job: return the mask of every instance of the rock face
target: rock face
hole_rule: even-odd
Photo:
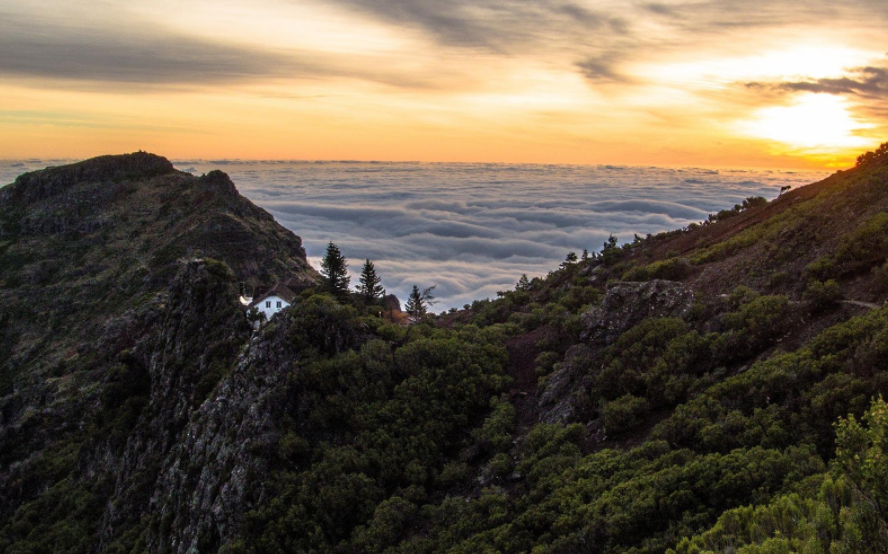
[[[97,446],[78,478],[97,481],[103,473],[113,475],[114,484],[102,517],[99,551],[134,548],[126,537],[138,536],[150,552],[212,552],[231,540],[245,512],[263,497],[262,485],[278,439],[273,413],[280,413],[286,376],[298,356],[287,339],[289,319],[279,317],[269,331],[251,337],[252,330],[237,305],[233,275],[219,263],[199,260],[183,265],[172,285],[167,299],[147,315],[149,332],[132,348],[132,360],[146,368],[150,381],[148,399],[118,455],[113,440]]]
[[[268,461],[272,459],[279,435],[274,416],[284,402],[286,376],[297,357],[286,340],[286,328],[277,327],[272,335],[255,337],[247,347],[230,376],[223,379],[211,398],[201,405],[181,435],[181,440],[167,458],[150,503],[150,511],[161,515],[162,524],[148,534],[149,550],[159,552],[168,550],[182,554],[189,552],[214,552],[220,545],[231,541],[241,522],[243,514],[262,500],[264,492],[260,485],[267,478]]]
[[[620,282],[609,285],[602,303],[582,315],[584,329],[581,335],[582,340],[598,345],[610,344],[624,332],[649,317],[685,317],[693,305],[695,298],[694,293],[686,286],[677,282],[662,280],[653,280],[645,282]]]
[[[561,423],[573,420],[577,412],[575,392],[580,386],[583,377],[575,362],[579,358],[588,358],[616,340],[623,333],[647,318],[666,317],[686,318],[696,299],[693,291],[681,283],[663,280],[653,280],[646,282],[619,282],[610,284],[600,305],[594,307],[582,315],[583,328],[580,338],[582,342],[572,347],[567,351],[562,367],[550,377],[540,397],[540,421],[547,423]]]
[[[135,345],[132,356],[147,372],[150,379],[150,391],[147,402],[129,435],[119,460],[114,458],[115,444],[107,444],[107,450],[93,472],[99,474],[110,459],[115,469],[114,491],[105,514],[102,535],[104,542],[110,542],[119,535],[121,530],[137,525],[148,511],[149,500],[157,495],[158,477],[171,452],[188,435],[183,433],[204,400],[227,374],[240,349],[250,336],[250,328],[236,302],[234,279],[227,267],[218,262],[193,261],[182,267],[172,285],[166,302],[156,308],[146,336]]]
[[[24,175],[0,190],[0,546],[31,543],[52,551],[46,536],[17,535],[17,518],[46,512],[44,528],[78,529],[93,551],[209,552],[230,536],[240,517],[263,492],[257,489],[276,438],[269,416],[294,355],[284,339],[270,333],[254,339],[237,298],[239,281],[251,286],[295,279],[312,284],[319,276],[307,263],[300,239],[276,223],[272,216],[240,195],[228,176],[216,170],[200,177],[176,171],[166,159],[142,152],[123,156],[108,156]],[[78,507],[68,512],[58,507],[61,498],[78,498]]]

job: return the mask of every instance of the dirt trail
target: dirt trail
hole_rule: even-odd
[[[841,302],[845,304],[849,304],[870,309],[879,309],[884,306],[877,304],[866,302],[851,300],[842,300]]]

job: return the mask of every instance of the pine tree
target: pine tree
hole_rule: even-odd
[[[371,304],[382,298],[385,294],[385,290],[381,285],[381,278],[377,276],[373,262],[366,258],[359,280],[358,292],[367,304]]]
[[[415,284],[406,302],[405,308],[408,314],[415,319],[420,319],[426,315],[428,307],[436,303],[435,298],[432,292],[435,288],[435,285],[421,291]]]
[[[563,261],[560,265],[561,268],[566,268],[578,262],[578,258],[575,252],[571,251],[567,255],[564,262]]]
[[[525,291],[530,289],[530,282],[526,274],[523,274],[516,285],[516,290],[521,290]]]
[[[425,308],[423,304],[421,293],[417,285],[414,285],[412,290],[408,297],[405,307],[406,312],[413,318],[421,318],[425,313]]]
[[[350,278],[347,273],[347,261],[342,255],[338,247],[331,241],[328,245],[325,255],[321,263],[321,272],[325,279],[325,285],[327,290],[332,294],[340,299],[347,297],[349,289]]]

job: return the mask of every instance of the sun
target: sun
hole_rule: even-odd
[[[872,140],[860,135],[861,131],[875,127],[875,125],[855,119],[849,111],[847,100],[836,96],[810,93],[798,96],[790,106],[759,108],[749,120],[742,121],[739,125],[741,132],[746,135],[779,143],[800,153],[836,153],[850,149],[857,149],[871,145]]]

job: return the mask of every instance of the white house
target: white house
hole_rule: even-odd
[[[291,305],[297,296],[290,288],[282,284],[278,284],[270,290],[255,299],[249,304],[249,308],[255,308],[265,315],[266,320],[270,320],[273,316],[281,310]]]

